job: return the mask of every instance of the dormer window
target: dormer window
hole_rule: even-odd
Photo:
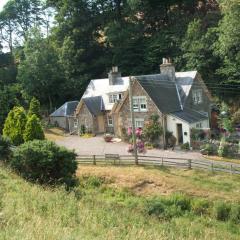
[[[200,89],[196,90],[193,90],[193,103],[196,105],[202,103],[202,90]]]
[[[115,94],[110,94],[109,97],[109,103],[115,103],[120,100],[122,99],[123,95],[122,93],[117,93]]]

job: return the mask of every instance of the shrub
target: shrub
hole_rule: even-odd
[[[240,204],[233,204],[231,208],[230,215],[230,219],[232,222],[236,224],[240,224]]]
[[[209,143],[205,144],[200,147],[200,152],[205,155],[213,155],[215,153],[213,145]]]
[[[218,149],[218,155],[221,157],[226,157],[228,154],[228,145],[226,143],[224,138],[223,137],[220,143],[220,145]]]
[[[0,160],[3,160],[8,159],[8,158],[10,154],[10,142],[7,138],[3,137],[0,134]]]
[[[35,114],[39,119],[41,119],[40,108],[40,103],[34,96],[31,100],[29,108],[28,115],[29,117]]]
[[[153,143],[157,140],[158,140],[161,135],[162,135],[163,131],[162,127],[159,121],[159,116],[157,115],[153,115],[150,117],[150,121],[144,126],[143,133],[144,137],[148,142]]]
[[[81,125],[80,128],[80,134],[83,135],[86,133],[86,129],[85,125]]]
[[[165,211],[166,206],[163,203],[160,199],[155,199],[157,200],[152,200],[147,202],[146,209],[148,214],[150,215],[154,215],[160,218],[163,217],[164,217]]]
[[[170,200],[178,207],[183,211],[187,211],[191,210],[191,202],[189,197],[182,194],[173,194],[175,195],[171,196]]]
[[[213,210],[213,214],[216,219],[221,221],[225,221],[229,219],[231,207],[227,204],[223,202],[216,202],[214,205]]]
[[[42,126],[39,118],[34,114],[30,116],[29,116],[26,124],[23,136],[25,142],[35,140],[33,139],[43,140],[45,138]]]
[[[27,120],[24,108],[22,107],[14,107],[9,113],[5,121],[3,132],[3,136],[7,138],[11,141],[11,143],[15,145],[19,145],[24,142],[23,136],[24,128],[25,130],[25,125]]]
[[[181,147],[182,150],[190,150],[190,146],[189,142],[182,144]]]
[[[240,124],[240,109],[237,109],[239,110],[235,112],[232,117],[233,124],[238,125],[236,124]]]
[[[42,184],[51,184],[64,183],[67,185],[73,184],[73,177],[77,168],[76,155],[73,151],[70,151],[62,147],[57,146],[54,142],[35,140],[33,141],[24,143],[20,146],[13,152],[13,156],[10,162],[11,167],[21,174],[25,178],[29,180],[34,182],[38,182]]]
[[[192,200],[191,207],[191,208],[194,214],[199,215],[203,215],[207,213],[209,208],[209,202],[206,200],[201,199],[197,199],[193,201]]]

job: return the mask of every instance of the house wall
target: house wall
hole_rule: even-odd
[[[141,119],[144,119],[144,121],[148,121],[151,115],[156,114],[160,115],[159,122],[162,123],[162,115],[161,113],[142,87],[136,80],[133,84],[132,88],[133,96],[146,96],[147,102],[147,112],[134,112],[134,116],[136,120],[137,118]],[[114,114],[114,120],[115,134],[121,137],[122,135],[122,129],[124,128],[126,129],[131,126],[131,117],[130,110],[129,97],[127,97],[124,102],[118,114]]]
[[[84,125],[86,128],[86,130],[91,131],[94,133],[96,133],[97,127],[97,121],[92,115],[86,106],[85,103],[83,103],[79,111],[77,116],[78,120],[78,128],[80,133],[81,126]]]
[[[191,128],[197,128],[197,124],[201,123],[202,126],[201,129],[208,129],[209,127],[209,121],[207,120],[202,120],[204,121],[200,121],[196,123],[192,124],[191,123]]]
[[[177,139],[177,124],[182,124],[183,136],[183,143],[187,143],[188,141],[190,144],[190,125],[186,122],[179,119],[171,115],[167,115],[167,130],[173,133],[173,134]],[[183,134],[186,133],[187,133],[187,135]]]
[[[191,89],[187,100],[184,106],[186,108],[187,108],[198,111],[199,112],[204,112],[208,113],[209,120],[210,122],[211,114],[211,103],[212,103],[205,91],[206,91],[201,85],[202,80],[200,75],[198,73]],[[202,90],[202,103],[198,104],[194,104],[193,97],[193,91],[200,89]]]
[[[59,127],[66,130],[67,132],[69,129],[67,117],[50,117],[50,123]]]

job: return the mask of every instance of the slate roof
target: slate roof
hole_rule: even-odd
[[[135,77],[139,82],[141,85],[145,90],[161,112],[165,113],[169,113],[178,111],[182,111],[181,106],[180,98],[178,94],[176,83],[170,80],[169,79],[167,75],[160,74],[157,74],[153,75],[149,75],[137,76]]]
[[[86,105],[88,109],[91,113],[92,114],[95,116],[99,115],[101,112],[105,110],[105,108],[102,96],[97,96],[95,97],[83,98],[83,100]]]
[[[50,115],[50,117],[62,117],[73,116],[77,106],[79,102],[77,101],[69,101],[71,102],[67,102],[64,104]]]
[[[200,113],[190,109],[185,108],[181,111],[176,112],[170,114],[177,117],[191,124],[194,123],[199,122],[203,120],[207,120],[208,118],[208,117]]]

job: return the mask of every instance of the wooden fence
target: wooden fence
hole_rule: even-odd
[[[196,160],[181,158],[174,158],[166,157],[152,156],[138,155],[138,165],[155,166],[159,166],[174,167],[186,169],[199,169],[208,170],[212,172],[223,172],[233,174],[240,174],[240,164],[229,163],[225,162],[219,162],[207,160]],[[103,155],[78,155],[77,160],[79,164],[107,165],[135,165],[134,156],[128,155],[108,154]]]

